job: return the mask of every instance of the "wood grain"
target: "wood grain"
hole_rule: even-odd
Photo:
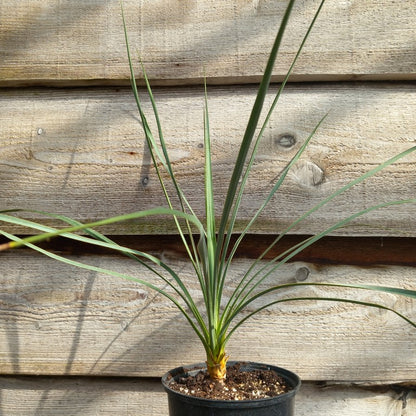
[[[73,268],[24,250],[2,254],[2,264],[0,304],[0,374],[12,374],[138,376],[159,377],[167,369],[183,364],[205,360],[202,347],[179,313],[170,302],[139,285],[122,279]],[[317,301],[279,304],[255,316],[236,332],[227,349],[233,359],[271,362],[293,369],[305,380],[370,381],[386,382],[414,381],[416,330],[390,312],[347,304]],[[351,266],[329,266],[295,262],[285,266],[267,282],[262,283],[261,289],[271,284],[300,281],[378,284],[414,288],[414,268],[393,266],[362,268]],[[411,318],[415,319],[416,303],[403,298],[363,291],[337,290],[328,292],[321,288],[302,287],[295,292],[290,290],[281,296],[304,296],[329,295],[382,303],[389,307],[394,307]],[[158,283],[149,272],[129,261],[112,256],[74,255],[69,258]],[[153,253],[160,256],[179,272],[194,296],[198,299],[198,286],[190,266],[167,251]],[[230,270],[225,299],[248,266],[249,260],[238,258]],[[248,312],[261,304],[257,302],[248,308]],[[275,300],[273,296],[267,296],[264,301]]]
[[[88,0],[3,0],[0,4],[0,209],[19,208],[46,210],[88,221],[150,207],[164,203],[142,134],[130,89],[119,2]],[[152,416],[167,414],[166,396],[156,378],[176,365],[204,360],[202,348],[177,311],[167,300],[132,282],[68,267],[24,249],[0,255],[0,416],[40,415],[47,416],[133,415]],[[259,251],[294,219],[342,185],[386,159],[416,144],[416,62],[413,0],[364,0],[330,1],[326,3],[292,75],[291,82],[267,128],[237,221],[240,230],[283,168],[324,114],[329,113],[301,161],[294,167],[280,193],[256,225],[230,271],[226,296]],[[217,205],[222,205],[231,168],[256,93],[253,84],[259,81],[279,22],[287,1],[251,0],[167,0],[162,2],[123,0],[132,50],[144,59],[156,96],[175,171],[193,207],[201,217],[204,211],[201,195],[203,166],[202,79],[207,76]],[[413,416],[416,412],[415,379],[416,330],[391,313],[340,303],[312,301],[300,303],[283,303],[257,315],[238,331],[227,349],[233,358],[269,362],[293,369],[303,378],[303,386],[297,400],[297,415]],[[377,284],[415,288],[415,204],[373,212],[302,253],[273,277],[273,283],[303,281]],[[302,223],[283,243],[282,249],[358,210],[391,199],[415,198],[416,153],[344,195]],[[160,218],[143,222],[131,222],[100,229],[128,245],[148,250],[171,263],[196,294],[198,288],[170,221]],[[55,239],[45,246],[66,257],[155,282],[146,270],[112,254]],[[298,0],[273,73],[273,82],[281,81],[320,0]],[[416,302],[393,296],[337,289],[330,295],[383,303],[416,320]],[[0,223],[0,228],[28,235],[34,231]],[[322,288],[304,288],[299,295],[321,295]],[[46,220],[38,214],[26,214],[30,219]],[[144,106],[150,111],[149,101],[143,97]],[[138,84],[144,83],[137,70]]]
[[[133,415],[148,416],[167,415],[167,398],[159,382],[155,380],[112,378],[90,378],[0,377],[0,387],[2,394],[1,410],[3,416],[33,416],[41,414],[45,416],[81,416],[110,415],[129,416]],[[315,416],[328,415],[349,416],[353,414],[359,416],[378,416],[382,415],[397,416],[412,416],[416,411],[416,398],[413,392],[399,386],[392,388],[363,388],[351,386],[325,386],[305,382],[296,397],[296,415],[301,416]]]
[[[0,151],[0,209],[13,208],[37,209],[68,215],[82,221],[93,220],[165,204],[138,122],[130,89],[44,89],[40,90],[7,90],[0,96],[1,112]],[[338,84],[296,85],[289,87],[281,100],[280,106],[271,119],[259,148],[256,161],[239,214],[239,229],[254,214],[257,202],[262,200],[288,161],[308,136],[323,115],[330,113],[298,164],[293,168],[279,194],[273,199],[253,230],[257,232],[277,233],[336,189],[397,153],[414,146],[416,137],[416,94],[413,84]],[[156,89],[155,93],[174,169],[192,206],[203,217],[204,207],[201,192],[194,191],[203,187],[202,91],[198,88]],[[255,94],[255,88],[248,87],[211,87],[209,93],[209,105],[213,146],[214,182],[218,211],[224,201],[227,183]],[[365,183],[357,186],[314,214],[292,231],[303,234],[316,233],[358,210],[389,200],[414,198],[415,169],[416,155],[412,154]],[[403,205],[373,212],[355,221],[354,227],[342,229],[338,232],[345,235],[387,235],[414,236],[414,205]],[[159,218],[110,226],[102,230],[114,234],[166,234],[174,231],[173,222]],[[24,232],[14,227],[8,227],[10,231]],[[144,105],[149,110],[149,104],[144,97]]]
[[[187,84],[201,82],[204,75],[213,83],[240,83],[258,80],[263,70],[277,28],[287,1],[247,0],[235,0],[224,2],[200,0],[185,1],[171,0],[161,2],[124,0],[125,8],[132,49],[140,54],[154,83],[163,84]],[[0,40],[2,47],[0,62],[0,85],[31,85],[127,84],[128,72],[119,3],[90,0],[76,0],[69,2],[57,2],[53,0],[4,0],[0,6],[1,21]],[[415,36],[413,22],[414,0],[402,0],[399,4],[386,0],[355,0],[346,2],[327,1],[294,72],[294,80],[311,80],[416,79]],[[303,0],[297,2],[281,51],[281,57],[275,69],[275,79],[281,79],[286,72],[318,5],[319,0]]]

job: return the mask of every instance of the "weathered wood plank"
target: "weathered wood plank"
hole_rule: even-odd
[[[140,130],[130,89],[89,89],[59,90],[7,90],[0,97],[1,112],[0,151],[0,209],[14,207],[44,210],[73,216],[82,221],[116,215],[165,204]],[[243,201],[239,218],[243,223],[254,213],[255,203],[266,196],[272,183],[324,114],[329,111],[328,117],[315,136],[303,158],[289,176],[278,197],[274,198],[256,226],[256,231],[278,232],[337,188],[395,154],[415,144],[416,118],[416,91],[412,84],[339,84],[335,85],[299,85],[288,88],[265,133],[247,189],[248,198]],[[196,212],[203,216],[204,208],[201,193],[194,191],[203,187],[202,91],[198,88],[182,89],[157,89],[155,93],[173,164],[179,180]],[[214,175],[217,206],[223,203],[236,148],[241,139],[255,94],[255,87],[218,88],[214,87],[209,90],[210,121],[213,139]],[[383,201],[414,197],[416,155],[413,154],[366,183],[351,190],[301,224],[294,232],[306,234],[318,232],[355,211]],[[342,234],[415,235],[415,229],[408,224],[414,219],[414,206],[405,205],[374,212],[357,221],[357,227],[341,230]],[[157,218],[143,223],[120,224],[106,228],[106,232],[116,234],[170,233],[174,224]]]
[[[180,364],[204,361],[204,355],[198,341],[176,309],[165,299],[134,283],[69,267],[29,252],[2,253],[0,336],[0,374],[124,375],[133,376],[160,376],[163,372]],[[235,335],[228,347],[231,358],[274,363],[296,370],[304,380],[373,381],[394,382],[415,380],[416,357],[414,350],[416,330],[391,313],[345,304],[337,304],[320,301],[309,301],[302,303],[283,303],[252,318]],[[296,278],[306,278],[306,282],[324,281],[350,283],[382,284],[388,286],[414,287],[414,268],[390,266],[361,269],[356,267],[316,265],[296,262],[283,267],[279,275],[272,278],[274,283],[294,282]],[[128,261],[114,257],[77,255],[70,258],[156,282],[149,272]],[[416,307],[414,302],[388,295],[341,290],[337,290],[330,295],[356,298],[364,301],[377,302],[396,308],[409,317],[415,317]],[[197,284],[188,264],[164,251],[155,254],[162,255],[187,283],[192,293],[197,293]],[[236,261],[230,272],[227,294],[248,265],[248,260],[241,259]],[[303,288],[295,294],[307,296],[325,293],[322,288]],[[283,296],[295,295],[291,290]]]
[[[128,416],[132,415],[149,416],[167,415],[167,397],[163,391],[159,381],[141,379],[59,378],[31,377],[0,377],[1,403],[0,407],[2,416],[40,415],[47,416],[81,416],[109,415]],[[349,416],[353,415],[360,416],[412,416],[416,411],[416,393],[403,388],[362,388],[350,386],[330,386],[325,387],[312,383],[304,383],[296,398],[296,416],[319,416],[326,415]]]
[[[224,83],[239,83],[257,80],[261,74],[285,6],[287,1],[232,1],[200,0],[190,1],[172,0],[156,3],[151,0],[142,1],[124,0],[132,47],[139,50],[151,78],[160,83],[171,84],[201,82],[203,75],[207,76],[209,82]],[[119,3],[90,0],[79,0],[68,2],[58,2],[54,0],[6,0],[1,2],[0,11],[2,22],[0,33],[2,48],[0,59],[0,85],[27,85],[35,83],[52,84],[126,82],[128,75]],[[402,0],[398,3],[387,0],[355,0],[346,2],[328,1],[307,44],[303,55],[295,69],[294,76],[295,80],[396,79],[415,79],[416,57],[414,49],[416,38],[413,24],[414,0]],[[318,0],[297,2],[275,72],[278,79],[285,73],[318,4]]]

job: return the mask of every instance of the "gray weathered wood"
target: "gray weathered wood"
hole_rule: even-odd
[[[69,215],[84,222],[165,204],[144,141],[130,89],[47,90],[12,90],[1,93],[0,136],[0,209],[17,207],[43,210]],[[287,182],[265,212],[254,230],[276,233],[339,187],[397,153],[415,145],[416,118],[416,93],[413,84],[371,84],[299,85],[288,88],[265,133],[247,189],[249,197],[244,200],[239,217],[242,222],[254,213],[256,202],[264,198],[286,163],[308,136],[323,115],[329,114],[302,159],[289,175]],[[203,94],[200,88],[184,89],[157,89],[155,93],[174,168],[186,194],[197,213],[203,216],[204,208],[201,192],[194,191],[203,187],[203,135],[202,116]],[[255,93],[255,87],[212,87],[209,92],[209,105],[213,146],[215,191],[218,208],[224,202],[226,186]],[[317,232],[356,211],[384,201],[399,199],[414,198],[415,166],[416,158],[413,154],[366,183],[356,187],[314,215],[293,231],[299,233]],[[356,221],[356,227],[341,230],[341,234],[415,235],[415,227],[408,227],[414,218],[414,204],[375,211]],[[149,220],[142,224],[133,223],[110,226],[104,230],[117,234],[169,233],[173,231],[173,223],[157,219]]]
[[[133,415],[148,416],[158,416],[167,415],[167,398],[159,382],[155,380],[129,379],[56,378],[32,377],[20,378],[10,377],[0,377],[1,407],[2,416],[33,416],[37,415],[48,416],[103,416],[108,415],[129,416]],[[326,415],[349,416],[353,415],[360,416],[413,416],[416,411],[416,400],[415,393],[399,387],[394,389],[388,387],[372,389],[349,386],[330,386],[324,387],[311,383],[304,383],[296,398],[296,416],[319,416]]]
[[[206,75],[209,82],[222,83],[249,82],[261,75],[286,2],[258,0],[241,2],[236,0],[224,2],[200,0],[187,1],[173,0],[161,2],[124,0],[133,52],[137,49],[142,56],[150,77],[163,84],[192,83]],[[104,2],[93,0],[74,0],[66,3],[53,0],[3,0],[0,5],[1,20],[0,37],[2,48],[0,59],[0,81],[2,85],[55,84],[126,82],[128,75],[119,2]],[[386,0],[327,1],[314,30],[294,71],[294,80],[397,79],[415,79],[416,57],[414,50],[416,39],[413,22],[414,0],[402,0],[398,3]],[[297,2],[275,71],[279,78],[285,73],[318,4],[318,0],[305,0]]]
[[[160,376],[167,369],[205,360],[202,347],[179,313],[169,301],[132,282],[70,267],[35,254],[16,251],[0,255],[2,265],[0,303],[0,374],[118,375],[139,376]],[[293,369],[305,380],[374,381],[383,382],[414,381],[416,330],[392,313],[345,304],[337,304],[320,301],[309,301],[301,303],[283,303],[254,317],[236,332],[228,347],[231,358],[273,363]],[[306,282],[331,281],[329,282],[380,284],[387,286],[414,287],[414,268],[393,266],[362,269],[350,266],[333,266],[293,263],[282,268],[280,274],[272,277],[274,283],[294,282],[296,278],[306,277]],[[363,301],[380,302],[414,318],[416,311],[416,303],[390,295],[353,291],[338,290],[329,292],[332,296],[352,297]],[[114,257],[73,255],[69,258],[157,282],[147,271],[137,267],[133,262]],[[197,284],[189,265],[163,251],[159,253],[181,276],[196,297]],[[230,272],[226,295],[248,266],[248,260],[241,259],[236,261]],[[326,293],[321,287],[288,291],[285,295],[313,296]]]
[[[84,86],[80,89],[0,89],[0,210],[15,207],[54,211],[86,221],[149,207],[163,202],[138,123],[130,89],[88,89],[93,86],[128,85],[128,70],[118,1],[3,0],[0,4],[0,86]],[[96,273],[77,270],[24,250],[0,254],[0,416],[40,415],[45,416],[136,415],[159,416],[167,413],[166,397],[155,378],[176,365],[204,360],[202,348],[177,311],[163,298],[134,283]],[[273,234],[344,182],[416,143],[416,95],[413,83],[343,83],[339,80],[416,80],[414,0],[360,0],[338,1],[328,0],[290,80],[294,81],[339,81],[333,84],[292,84],[283,98],[281,107],[267,129],[239,219],[244,223],[277,175],[325,112],[330,112],[304,157],[290,175],[279,199],[274,200],[254,231]],[[215,180],[219,203],[223,200],[230,168],[254,98],[255,88],[225,86],[259,81],[286,1],[144,0],[124,0],[132,50],[141,54],[153,85],[176,86],[155,91],[176,171],[198,214],[204,213],[200,193],[203,161],[202,116],[203,95],[201,87],[180,89],[179,85],[201,84],[204,74],[209,84],[223,85],[209,89],[214,155]],[[239,330],[227,349],[233,358],[275,363],[296,371],[305,380],[297,401],[297,415],[415,416],[416,330],[391,313],[344,304],[313,301],[293,304],[284,303],[256,316]],[[384,258],[380,251],[334,255],[332,246],[308,255],[320,262],[296,262],[283,267],[275,282],[323,281],[415,287],[413,244],[403,243]],[[355,188],[296,229],[296,233],[314,233],[353,211],[387,199],[415,198],[415,154],[362,186]],[[414,222],[415,205],[376,212],[358,221],[355,228],[340,230],[341,235],[391,235],[416,237]],[[272,79],[281,80],[319,1],[298,0]],[[83,261],[154,281],[145,270],[114,256],[80,253],[81,247],[61,244],[55,247],[73,260]],[[331,295],[383,303],[416,320],[416,302],[387,295],[336,289]],[[102,229],[108,233],[138,235],[153,233],[164,237],[174,231],[170,222],[160,220],[123,224]],[[183,260],[181,252],[172,244],[153,253],[169,260],[196,293],[192,272]],[[250,261],[239,257],[230,273],[230,280],[238,280]],[[301,294],[323,294],[322,289],[302,289]],[[396,253],[399,247],[409,247],[406,259]],[[33,232],[9,225],[9,232]],[[350,384],[363,381],[362,389]],[[326,265],[331,258],[340,265]]]

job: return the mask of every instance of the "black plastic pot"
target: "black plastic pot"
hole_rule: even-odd
[[[295,395],[299,388],[301,383],[299,377],[295,374],[285,369],[273,366],[250,362],[246,362],[241,369],[243,371],[248,371],[256,369],[270,369],[274,371],[286,381],[293,388],[288,392],[278,396],[270,398],[255,400],[231,401],[213,400],[194,397],[179,393],[169,388],[169,382],[173,379],[177,379],[188,374],[192,376],[206,366],[202,363],[184,367],[179,367],[166,373],[162,379],[162,383],[168,395],[169,411],[170,416],[294,416],[294,401]],[[228,365],[235,364],[231,361]]]

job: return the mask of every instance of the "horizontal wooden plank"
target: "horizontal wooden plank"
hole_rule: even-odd
[[[0,374],[35,374],[161,376],[167,369],[186,363],[199,362],[205,359],[202,347],[178,311],[169,301],[132,282],[70,267],[21,249],[21,251],[2,253],[0,336]],[[274,363],[294,370],[305,380],[372,381],[394,382],[414,381],[416,330],[390,312],[346,304],[321,301],[308,301],[293,303],[281,303],[255,316],[236,332],[228,347],[231,358]],[[284,265],[280,271],[261,284],[261,289],[277,283],[330,281],[331,282],[377,284],[414,288],[414,268],[393,266],[362,268],[351,266],[329,266],[298,262]],[[280,296],[305,296],[328,295],[353,298],[369,302],[380,302],[389,307],[394,307],[409,317],[415,317],[416,303],[406,299],[385,294],[340,290],[328,292],[321,288],[304,288],[282,292]],[[159,283],[148,271],[127,260],[115,257],[75,255],[68,258]],[[191,293],[198,298],[198,285],[191,267],[167,251],[153,253],[163,257],[187,284]],[[249,265],[247,259],[237,259],[230,270],[225,299]],[[247,308],[248,313],[261,303],[256,303]],[[263,300],[270,301],[276,299],[271,295]]]
[[[161,2],[124,0],[125,7],[133,52],[136,48],[142,56],[150,77],[160,84],[172,84],[200,82],[205,74],[212,83],[239,83],[257,81],[262,72],[279,22],[287,1],[239,1],[195,0],[191,2],[172,0]],[[68,2],[57,2],[53,0],[8,0],[1,2],[0,11],[2,18],[0,37],[2,48],[0,60],[0,85],[58,84],[107,83],[126,83],[128,72],[119,3],[90,0],[79,0]],[[398,3],[387,0],[356,0],[346,2],[328,1],[305,47],[304,53],[294,70],[294,80],[363,79],[415,79],[416,58],[414,52],[415,36],[413,22],[413,0],[403,0]],[[281,51],[281,56],[275,70],[275,75],[279,80],[286,71],[320,1],[297,1]]]
[[[133,98],[129,89],[50,89],[44,90],[6,90],[0,97],[1,111],[0,152],[0,209],[19,208],[43,210],[72,216],[81,221],[87,221],[161,205],[164,201],[137,119]],[[271,119],[259,148],[256,161],[239,214],[239,227],[253,215],[259,201],[263,199],[287,162],[296,152],[322,117],[330,112],[300,161],[289,175],[279,194],[273,199],[252,231],[275,234],[341,186],[395,154],[415,145],[416,118],[416,91],[413,84],[365,84],[346,84],[292,85],[281,98],[280,106]],[[203,217],[204,207],[201,190],[203,186],[202,90],[198,88],[157,89],[155,93],[166,140],[170,148],[173,167],[194,210]],[[247,86],[223,88],[213,86],[208,93],[213,147],[214,181],[217,209],[221,207],[225,198],[226,186],[255,94],[255,88]],[[300,224],[293,232],[303,234],[316,233],[358,210],[389,200],[414,198],[414,191],[416,154],[412,154],[367,182],[350,190]],[[345,235],[391,235],[414,236],[416,230],[409,226],[414,217],[414,205],[404,205],[372,212],[355,221],[355,227],[342,229],[338,232]],[[102,231],[113,234],[136,234],[169,233],[175,231],[172,221],[157,218],[109,226]],[[20,229],[9,227],[9,231],[26,232]],[[149,110],[149,103],[144,98],[144,105]]]
[[[108,415],[129,416],[133,414],[143,416],[156,416],[167,415],[167,396],[163,391],[159,381],[138,379],[61,378],[27,377],[20,378],[10,377],[0,377],[0,388],[2,393],[1,416],[19,416],[23,415],[83,416]],[[296,416],[317,416],[326,415],[349,416],[353,414],[357,416],[412,416],[416,411],[416,393],[400,386],[369,389],[351,386],[324,386],[313,383],[304,383],[296,397]]]

